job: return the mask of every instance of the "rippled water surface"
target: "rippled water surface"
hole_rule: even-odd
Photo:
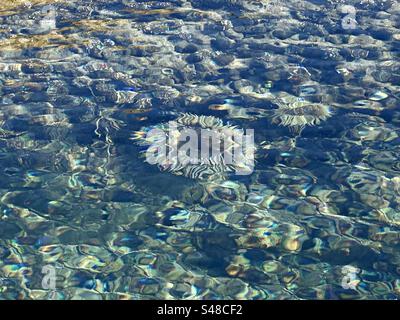
[[[126,0],[1,0],[0,17],[0,299],[399,299],[400,291],[400,2],[392,0],[178,0],[162,1]],[[255,168],[251,175],[211,174],[205,180],[198,176],[205,168],[195,168],[188,174],[151,165],[144,160],[145,132],[183,116],[193,119],[221,119],[220,125],[255,130]]]

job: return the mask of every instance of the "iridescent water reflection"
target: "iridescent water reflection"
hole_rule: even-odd
[[[53,1],[49,0],[3,0],[0,15],[0,299],[398,299],[400,292],[399,226],[400,222],[400,93],[399,31],[400,5],[397,1],[325,0],[318,1],[176,0],[164,1],[100,0]],[[254,129],[257,148],[255,169],[251,175],[198,180],[164,171],[143,161],[143,146],[132,140],[133,134],[175,119],[183,113],[212,116],[243,129]],[[54,270],[56,277],[54,288],[50,276]]]

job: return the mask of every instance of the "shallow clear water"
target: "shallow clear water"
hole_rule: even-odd
[[[400,292],[400,89],[400,6],[397,1],[371,0],[324,1],[204,0],[139,1],[127,0],[16,1],[2,0],[0,27],[0,299],[398,299]],[[184,113],[215,117],[243,129],[255,129],[255,170],[249,175],[228,174],[223,177],[204,179],[175,170],[163,170],[145,161],[143,134],[179,117]]]

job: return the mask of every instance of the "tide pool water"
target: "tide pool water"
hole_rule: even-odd
[[[238,299],[257,300],[290,299],[399,299],[400,290],[400,2],[392,0],[284,0],[172,0],[168,1],[118,0],[2,0],[0,10],[0,299],[175,299]]]

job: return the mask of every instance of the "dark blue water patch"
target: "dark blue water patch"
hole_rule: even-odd
[[[11,239],[15,238],[18,233],[21,232],[22,229],[15,223],[3,221],[1,221],[0,224],[0,230],[3,239]]]
[[[205,10],[222,9],[228,10],[233,13],[236,9],[237,13],[241,7],[241,4],[239,0],[192,0],[194,1],[190,1],[193,7],[196,8]]]

